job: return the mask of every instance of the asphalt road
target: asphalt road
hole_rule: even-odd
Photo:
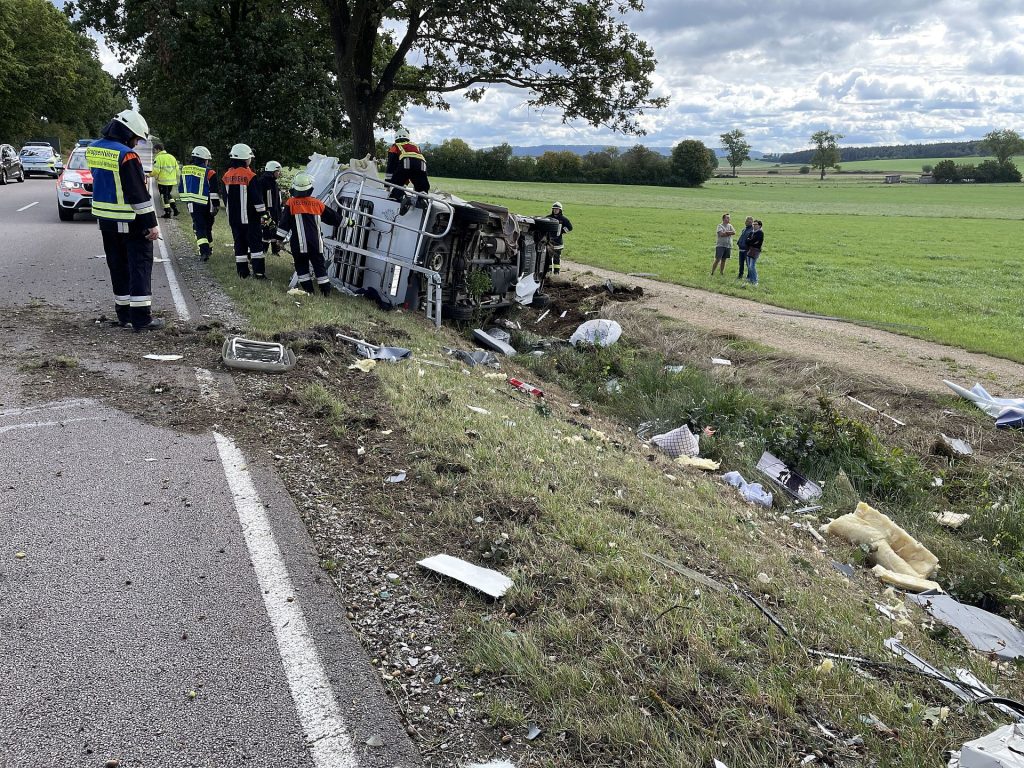
[[[251,469],[227,436],[184,434],[146,424],[103,403],[74,396],[43,403],[33,402],[9,354],[0,358],[0,766],[140,766],[293,766],[297,768],[388,768],[421,764],[350,627],[332,585],[324,576],[298,513],[273,470]],[[9,310],[42,304],[85,319],[112,311],[112,298],[94,221],[58,222],[53,181],[32,179],[0,188],[0,326],[8,353],[45,346],[47,332]],[[155,265],[154,304],[174,314],[165,271]],[[230,377],[220,376],[224,397],[231,398]]]

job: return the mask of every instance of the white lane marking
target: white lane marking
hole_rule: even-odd
[[[26,210],[34,206],[39,204],[39,201],[36,201],[17,209],[17,212],[21,212]]]
[[[220,396],[216,388],[216,381],[214,376],[210,370],[199,367],[194,368],[195,376],[199,383],[201,397],[208,400],[212,399],[216,399]]]
[[[266,611],[273,627],[292,697],[316,768],[357,768],[357,758],[346,724],[299,603],[287,601],[295,595],[284,560],[274,537],[268,517],[246,467],[244,456],[231,439],[217,432],[213,432],[254,570],[261,588]]]
[[[86,398],[82,398],[48,403],[30,407],[9,409],[10,410],[0,411],[0,418],[12,416],[16,416],[43,411],[56,411],[95,405],[97,401]]]
[[[158,230],[161,236],[157,241],[162,258],[170,290],[179,318],[183,321],[189,321],[191,317],[190,312],[179,284],[176,273],[170,259],[163,237],[162,231],[158,225]]]
[[[0,434],[17,429],[33,429],[45,427],[62,426],[69,423],[100,420],[106,419],[106,416],[93,416],[86,417],[66,419],[59,421],[40,421],[9,425],[0,427]]]

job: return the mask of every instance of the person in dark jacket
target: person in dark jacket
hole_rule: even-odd
[[[149,138],[148,124],[138,111],[127,109],[117,114],[101,131],[101,137],[86,148],[86,160],[93,177],[92,213],[98,222],[114,295],[116,322],[122,327],[131,326],[136,332],[162,328],[165,321],[152,317],[152,296],[151,281],[153,258],[153,242],[160,237],[155,210],[141,161],[134,149],[138,141]]]
[[[748,216],[745,221],[745,225],[738,238],[737,244],[739,255],[739,270],[737,279],[743,279],[746,265],[747,249],[747,241],[753,230],[753,218]]]
[[[221,176],[225,191],[228,220],[233,236],[237,275],[243,279],[250,277],[250,265],[255,279],[265,279],[265,260],[261,221],[266,209],[255,182],[257,176],[249,167],[254,156],[252,150],[248,145],[239,143],[233,146],[229,156],[229,169]]]
[[[552,274],[556,275],[560,273],[560,261],[564,245],[563,240],[564,233],[572,231],[573,227],[571,221],[563,215],[561,202],[553,202],[551,213],[549,217],[558,221],[560,225],[558,233],[551,236],[549,241],[551,249],[551,270]]]
[[[388,150],[387,161],[385,169],[385,181],[403,187],[411,182],[416,192],[429,192],[430,185],[426,170],[426,160],[418,147],[409,140],[409,132],[403,128],[396,130],[395,141]],[[402,189],[392,188],[389,196],[394,200],[402,200],[401,215],[407,213],[413,202]],[[417,207],[425,207],[425,200],[417,196],[416,203]]]
[[[267,209],[261,222],[264,241],[270,243],[272,253],[276,255],[280,252],[281,246],[275,241],[267,237],[272,234],[281,216],[282,210],[282,197],[277,181],[282,172],[282,166],[278,161],[270,160],[266,164],[262,173],[257,176],[254,186]]]
[[[187,204],[191,218],[201,261],[208,261],[211,255],[211,246],[213,239],[213,224],[220,206],[216,171],[208,166],[213,157],[208,148],[200,145],[193,148],[189,163],[183,166],[179,180],[179,199]]]
[[[747,241],[747,271],[749,283],[754,286],[758,286],[758,276],[756,266],[757,259],[760,255],[763,248],[764,238],[764,234],[762,230],[762,222],[759,220],[753,220],[753,230]]]
[[[291,196],[284,204],[276,235],[281,240],[290,239],[290,247],[300,288],[310,295],[314,293],[313,277],[324,296],[331,294],[331,283],[327,273],[320,224],[324,222],[332,226],[339,226],[342,220],[339,214],[312,195],[314,183],[310,174],[299,172],[292,181]]]

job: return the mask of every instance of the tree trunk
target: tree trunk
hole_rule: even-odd
[[[821,166],[820,180],[824,180],[825,172],[825,165]]]
[[[350,123],[353,146],[353,157],[361,158],[367,155],[373,156],[375,149],[374,125],[376,116],[371,105],[364,101],[358,101],[353,105],[346,97],[345,101]]]
[[[359,158],[373,154],[375,149],[374,126],[383,101],[374,97],[373,80],[373,59],[374,45],[377,38],[376,26],[378,19],[373,15],[359,14],[365,28],[359,29],[354,26],[347,3],[336,0],[327,3],[338,85],[349,121],[353,144],[352,157]]]

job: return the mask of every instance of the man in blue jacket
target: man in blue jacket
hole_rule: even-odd
[[[101,132],[101,138],[86,147],[86,160],[93,177],[92,213],[97,218],[112,284],[117,322],[122,327],[131,326],[136,332],[163,328],[164,320],[151,317],[152,301],[151,278],[153,259],[153,243],[159,236],[154,205],[150,196],[142,163],[134,148],[138,141],[149,137],[148,124],[138,112],[129,109],[118,113]]]

